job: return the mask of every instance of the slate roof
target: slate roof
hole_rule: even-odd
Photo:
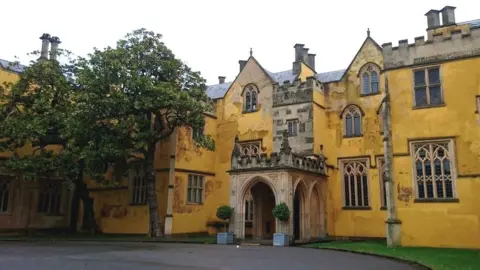
[[[458,23],[459,25],[470,24],[472,28],[476,28],[480,27],[480,19],[475,19],[477,20],[474,20]]]
[[[346,69],[341,69],[343,70],[338,70],[334,71],[319,73],[315,75],[316,79],[323,83],[335,82],[340,80],[346,71]]]
[[[10,66],[11,62],[1,59],[0,60],[0,66],[4,69],[9,69],[15,72],[20,73],[24,71],[26,67],[26,66],[19,64],[15,64],[14,66],[12,62],[12,66]]]
[[[208,97],[212,99],[216,99],[223,98],[226,93],[233,82],[227,82],[227,83],[212,85],[208,86],[206,92]],[[339,81],[342,77],[346,70],[345,69],[339,70],[321,73],[316,74],[315,76],[320,82],[325,83]],[[293,82],[296,77],[296,75],[290,70],[283,71],[274,73],[269,71],[266,71],[271,78],[281,85],[286,81]]]

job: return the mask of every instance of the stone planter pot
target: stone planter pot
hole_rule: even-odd
[[[217,244],[222,244],[224,245],[229,244],[233,244],[233,232],[225,232],[221,233],[217,233]]]
[[[289,237],[287,234],[281,233],[274,233],[273,238],[273,246],[289,246]]]

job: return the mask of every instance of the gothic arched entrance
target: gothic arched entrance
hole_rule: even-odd
[[[257,181],[247,191],[245,195],[244,206],[244,218],[245,238],[257,240],[273,238],[273,233],[275,233],[275,219],[273,216],[272,211],[275,205],[275,196],[272,190],[268,185],[261,181]]]

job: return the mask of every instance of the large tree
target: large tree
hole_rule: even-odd
[[[96,117],[97,121],[111,124],[115,131],[121,138],[121,146],[115,145],[115,149],[121,148],[124,152],[125,164],[133,160],[141,163],[145,174],[147,185],[147,201],[150,217],[150,236],[155,237],[162,236],[159,225],[158,208],[156,190],[156,173],[154,161],[157,143],[168,138],[177,127],[190,126],[195,132],[204,128],[204,112],[209,110],[207,97],[205,93],[205,80],[201,77],[199,72],[194,72],[173,54],[162,41],[162,35],[144,29],[140,29],[127,34],[124,39],[120,39],[114,47],[108,47],[102,50],[95,49],[92,53],[78,62],[75,74],[76,82],[88,98],[90,106],[99,107]],[[210,136],[204,136],[202,132],[198,132],[199,136],[194,136],[197,146],[213,150],[214,143]]]
[[[70,57],[70,53],[64,50],[57,50],[53,59],[40,57],[35,60],[21,73],[18,81],[11,83],[3,83],[0,87],[0,136],[1,140],[0,150],[10,152],[11,156],[3,165],[4,169],[15,171],[18,178],[26,181],[59,176],[72,184],[75,188],[71,211],[72,212],[70,225],[72,229],[76,230],[79,205],[81,200],[84,206],[83,219],[83,229],[97,230],[93,208],[93,200],[89,194],[84,178],[84,173],[97,180],[105,180],[103,177],[107,163],[113,163],[124,154],[118,146],[121,136],[115,133],[116,129],[109,129],[109,124],[96,121],[95,117],[97,109],[79,101],[85,101],[85,95],[74,79],[73,74],[75,64]],[[39,56],[39,52],[35,51],[32,55]],[[56,61],[60,57],[63,63]]]

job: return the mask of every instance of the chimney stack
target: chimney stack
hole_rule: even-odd
[[[55,36],[52,36],[50,39],[51,47],[50,56],[50,60],[56,60],[57,55],[57,51],[58,47],[61,42],[59,38]]]
[[[239,60],[239,68],[240,68],[239,72],[241,72],[245,66],[247,62],[247,60]]]
[[[315,60],[316,54],[308,54],[308,60],[307,62],[310,67],[314,70],[315,70]]]
[[[225,81],[226,77],[224,76],[218,76],[219,84],[221,84],[225,83]]]
[[[40,38],[42,40],[41,53],[41,58],[48,59],[48,54],[50,42],[50,36],[48,33],[44,33]]]
[[[442,13],[442,25],[444,26],[451,25],[455,24],[455,11],[456,7],[450,6],[445,6],[444,8],[439,11]]]
[[[436,28],[440,26],[440,17],[439,15],[440,11],[431,9],[433,10],[428,11],[425,15],[427,18],[428,29],[431,29]]]
[[[301,61],[303,59],[304,45],[305,44],[298,44],[298,43],[294,45],[295,51],[295,61]]]

